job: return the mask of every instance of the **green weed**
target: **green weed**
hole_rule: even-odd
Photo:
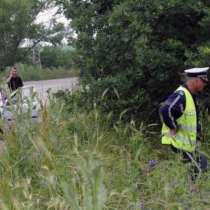
[[[154,141],[160,140],[145,134],[146,127],[142,125],[138,129],[134,122],[126,124],[118,122],[113,126],[111,114],[104,116],[96,108],[90,112],[67,111],[63,103],[52,97],[48,106],[43,104],[39,122],[33,123],[28,115],[17,116],[17,121],[9,128],[4,128],[4,135],[5,149],[1,151],[0,158],[0,209],[19,209],[24,210],[28,209],[73,210],[176,210],[208,210],[210,205],[209,199],[210,191],[209,172],[202,176],[193,184],[189,176],[189,165],[181,163],[179,155],[171,154],[158,144],[153,145]]]

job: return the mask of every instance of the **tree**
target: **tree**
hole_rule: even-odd
[[[57,44],[62,40],[61,32],[62,26],[54,21],[53,27],[47,28],[41,24],[37,24],[35,20],[38,14],[42,11],[50,7],[55,6],[52,4],[52,0],[1,0],[0,9],[0,63],[0,68],[10,65],[12,65],[16,62],[24,59],[33,47],[35,47],[39,42],[44,41],[53,41],[53,43]],[[24,50],[20,48],[21,43],[26,39],[30,40],[33,43],[32,46]],[[59,33],[54,36],[51,35],[58,31]],[[48,38],[51,37],[51,39]]]
[[[50,43],[55,47],[57,47],[61,45],[62,41],[65,37],[67,32],[67,28],[65,27],[63,23],[59,23],[54,19],[51,20],[51,25],[48,29],[48,36],[45,37],[45,41]]]
[[[100,105],[104,110],[108,111],[112,110],[114,113],[118,114],[124,111],[126,118],[132,118],[151,121],[157,114],[157,109],[161,101],[177,86],[180,81],[179,73],[183,72],[184,69],[195,66],[209,64],[210,51],[209,48],[209,36],[210,6],[207,1],[197,0],[170,0],[166,1],[160,0],[86,0],[70,0],[68,1],[57,1],[57,3],[62,5],[67,18],[71,18],[71,25],[77,34],[75,41],[75,45],[77,50],[77,62],[79,66],[83,71],[84,81],[88,82],[90,89],[88,93],[89,97]]]

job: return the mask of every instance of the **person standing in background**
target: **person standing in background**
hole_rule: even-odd
[[[13,66],[11,69],[10,74],[7,80],[8,88],[9,86],[10,91],[14,91],[20,87],[24,86],[23,85],[23,84],[22,80],[20,76],[18,76],[16,67]]]

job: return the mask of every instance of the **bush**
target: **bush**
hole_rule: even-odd
[[[43,67],[50,68],[56,68],[61,67],[69,69],[72,68],[73,64],[72,55],[73,57],[73,49],[69,48],[64,49],[66,48],[50,47],[45,47],[41,52],[40,56],[41,58],[41,63]]]
[[[173,1],[160,1],[144,0],[140,1],[132,0],[112,1],[114,0],[90,1],[77,0],[79,1],[72,1],[68,4],[63,3],[66,16],[71,19],[71,24],[73,28],[77,33],[77,39],[75,39],[76,53],[75,62],[81,70],[81,74],[84,80],[85,86],[89,86],[90,90],[88,93],[92,99],[106,111],[112,111],[118,116],[127,109],[129,111],[124,115],[126,119],[131,119],[146,120],[150,122],[155,120],[159,117],[157,113],[160,102],[164,100],[172,91],[176,89],[180,82],[179,74],[188,68],[205,65],[209,64],[209,24],[210,20],[209,5],[206,1],[200,1],[188,0],[183,2],[179,0]]]

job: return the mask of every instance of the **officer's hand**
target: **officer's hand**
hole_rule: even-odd
[[[177,132],[177,129],[170,129],[170,134],[171,136],[175,136]]]

